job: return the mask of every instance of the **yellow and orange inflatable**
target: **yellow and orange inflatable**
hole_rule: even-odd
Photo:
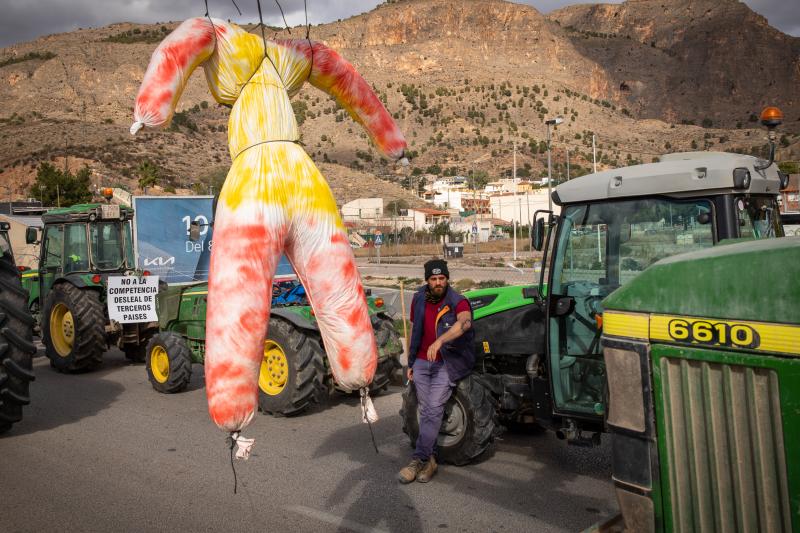
[[[402,159],[406,143],[396,124],[364,79],[332,49],[310,40],[264,40],[229,22],[211,18],[192,18],[181,24],[155,50],[136,99],[132,134],[144,127],[165,127],[170,121],[187,80],[196,67],[203,66],[210,90],[217,101],[232,106],[228,127],[229,146],[232,163],[216,208],[209,282],[205,366],[209,413],[216,424],[225,431],[238,432],[251,421],[257,406],[257,380],[270,311],[272,280],[281,253],[285,251],[306,290],[317,318],[334,377],[344,389],[360,389],[371,383],[377,363],[377,350],[360,279],[348,239],[328,183],[298,142],[299,134],[290,99],[306,81],[331,95],[362,125],[380,150],[393,159]]]

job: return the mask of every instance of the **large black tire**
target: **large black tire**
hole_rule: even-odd
[[[300,414],[306,410],[314,403],[318,403],[325,394],[326,388],[324,384],[326,370],[324,358],[325,354],[317,333],[307,332],[280,318],[270,318],[268,332],[259,378],[259,407],[264,413],[276,416],[292,416]]]
[[[88,289],[80,289],[68,282],[55,284],[46,298],[42,316],[42,332],[46,355],[54,368],[62,372],[76,372],[92,370],[102,363],[102,356],[107,347],[105,332],[105,316],[98,291]],[[68,314],[62,315],[65,310]]]
[[[373,319],[373,327],[379,354],[379,359],[375,374],[369,388],[371,394],[377,394],[387,389],[394,373],[402,366],[399,360],[399,355],[402,351],[402,347],[399,335],[391,319],[387,318],[377,317]]]
[[[167,331],[159,333],[151,338],[146,347],[146,368],[149,381],[156,391],[168,394],[184,391],[191,379],[192,371],[192,361],[191,352],[186,342],[182,336],[174,332]]]
[[[440,461],[458,465],[466,465],[488,450],[494,440],[496,424],[496,409],[489,390],[471,375],[459,382],[446,406],[442,425],[437,441],[438,457]],[[412,380],[403,393],[403,402],[400,412],[404,432],[410,438],[411,447],[415,446],[419,432],[418,403],[415,386]]]
[[[35,378],[32,369],[32,358],[36,351],[32,338],[34,321],[27,306],[28,293],[22,288],[19,278],[19,274],[9,254],[0,255],[0,434],[8,431],[12,425],[22,419],[22,406],[29,404],[29,383]]]

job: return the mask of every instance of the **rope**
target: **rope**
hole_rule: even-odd
[[[269,143],[283,142],[292,143],[300,145],[299,140],[268,140],[266,141],[262,141],[248,146],[243,149],[239,152],[233,157],[232,162],[239,158],[237,157],[247,150],[256,146]]]
[[[267,53],[267,43],[264,30],[265,26],[263,22],[262,9],[261,10],[260,0],[257,0],[258,12],[259,16],[262,39],[264,47],[264,56],[270,63],[275,71],[276,74],[281,81],[281,82],[286,90],[286,85],[280,74],[280,73],[275,64],[272,60]],[[255,74],[255,70],[251,77]]]
[[[289,34],[291,35],[291,31],[285,18],[285,16],[282,8],[278,0],[275,0],[275,2],[278,7],[284,22],[284,24]]]
[[[313,45],[310,39],[310,25],[308,21],[308,17],[307,4],[306,0],[304,0],[304,6],[306,29],[306,39],[309,45],[310,59],[310,66],[308,75],[306,81],[309,81],[313,71],[314,58]]]
[[[237,494],[237,487],[238,483],[237,476],[234,463],[234,449],[236,442],[231,433],[227,438],[230,446],[230,462],[233,474],[234,480],[234,494]]]

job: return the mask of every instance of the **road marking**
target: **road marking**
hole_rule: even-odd
[[[303,515],[307,517],[345,529],[351,530],[357,533],[390,533],[386,530],[372,527],[322,511],[308,507],[299,505],[286,507],[286,509],[292,512]]]

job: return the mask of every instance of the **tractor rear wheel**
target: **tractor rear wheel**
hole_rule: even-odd
[[[317,336],[311,335],[285,320],[278,318],[270,318],[267,338],[265,342],[263,358],[259,374],[259,408],[265,413],[275,416],[290,416],[297,415],[309,408],[312,403],[318,403],[324,394],[325,388],[323,384],[326,373],[324,358],[324,351]]]
[[[484,453],[491,445],[495,437],[496,419],[496,411],[488,389],[471,375],[459,381],[446,405],[442,424],[437,440],[438,457],[441,461],[457,465],[465,465]],[[415,385],[412,380],[402,395],[403,401],[400,412],[403,432],[408,435],[412,447],[415,446],[419,431],[418,402]]]
[[[62,372],[74,372],[90,370],[102,363],[102,356],[107,346],[105,335],[105,318],[98,291],[87,289],[80,289],[70,283],[60,283],[53,286],[47,298],[42,315],[43,319],[42,333],[47,356],[53,367]]]
[[[34,322],[27,305],[28,294],[21,286],[18,272],[13,262],[8,255],[0,255],[0,433],[7,432],[15,422],[22,420],[22,406],[29,404],[29,383],[35,378],[32,369],[32,357],[36,351],[32,338],[32,333]]]
[[[183,337],[177,333],[168,331],[159,333],[150,339],[146,348],[146,367],[148,378],[155,390],[162,393],[176,393],[184,390],[190,381],[192,372],[192,361],[191,352]]]

